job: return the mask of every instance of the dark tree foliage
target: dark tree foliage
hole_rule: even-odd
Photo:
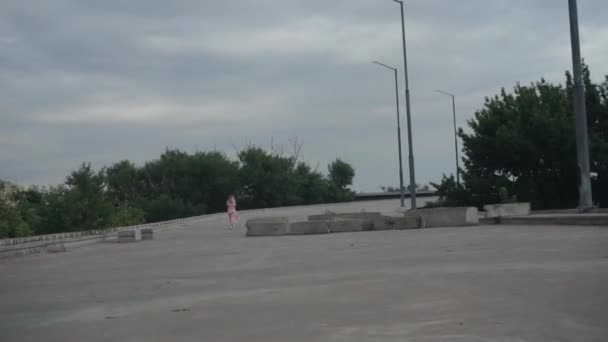
[[[567,73],[565,86],[551,84],[543,80],[527,86],[517,85],[511,94],[503,89],[498,95],[486,99],[482,109],[478,110],[468,124],[471,132],[458,131],[463,143],[464,157],[463,184],[459,188],[451,177],[445,177],[436,187],[440,190],[441,200],[450,205],[479,205],[504,202],[516,200],[531,202],[534,209],[576,207],[578,200],[578,185],[576,147],[572,99],[572,77]],[[584,73],[591,158],[591,169],[595,174],[592,185],[595,203],[603,207],[608,206],[608,78],[599,85],[591,82],[589,70],[585,65]]]
[[[231,193],[236,193],[240,209],[323,203],[352,200],[354,194],[348,187],[352,182],[354,171],[350,165],[338,160],[330,165],[330,177],[325,176],[297,160],[297,152],[292,156],[252,146],[239,152],[237,161],[231,160],[221,152],[197,152],[192,154],[177,150],[167,150],[157,159],[138,166],[127,160],[121,161],[95,172],[89,163],[84,163],[69,175],[63,184],[48,188],[32,187],[26,190],[7,190],[5,184],[0,181],[0,238],[85,230],[131,225],[146,222],[154,222],[224,211],[226,198]]]

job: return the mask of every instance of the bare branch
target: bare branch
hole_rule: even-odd
[[[237,159],[240,152],[239,148],[234,144],[231,144],[233,148],[234,149],[237,156]]]
[[[298,162],[299,158],[299,157],[303,143],[302,141],[301,143],[297,137],[293,140],[291,139],[289,140],[293,150],[292,155],[292,166],[291,164],[292,171],[296,166]]]

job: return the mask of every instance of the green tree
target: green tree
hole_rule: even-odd
[[[127,160],[124,160],[104,169],[103,172],[105,179],[108,196],[116,203],[129,202],[135,202],[139,196],[139,188],[141,175],[140,172],[134,164]]]
[[[156,222],[169,220],[188,216],[189,211],[187,206],[181,198],[172,197],[167,194],[162,194],[154,198],[146,199],[142,202],[142,206],[145,213],[146,222]]]
[[[74,204],[69,201],[68,190],[63,184],[58,186],[46,188],[33,188],[29,189],[26,195],[27,200],[23,205],[33,208],[39,217],[39,219],[33,226],[34,234],[38,235],[72,231],[78,230],[74,223],[74,217],[77,209]]]
[[[297,192],[303,204],[319,204],[328,201],[330,194],[329,182],[318,172],[314,171],[307,165],[301,162],[296,169],[295,174],[299,188]]]
[[[235,192],[240,188],[239,169],[238,162],[229,160],[225,154],[218,152],[197,152],[192,157],[191,170],[189,174],[191,180],[190,184],[184,186],[184,194],[180,196],[183,197],[192,205],[194,214],[201,214],[209,212],[220,212],[226,210],[226,200],[228,195]],[[186,195],[189,191],[190,195]],[[199,209],[196,209],[198,204]]]
[[[486,101],[484,108],[476,113],[474,119],[468,122],[472,132],[468,134],[460,132],[466,156],[464,160],[467,171],[462,177],[472,192],[478,195],[477,201],[500,202],[500,189],[504,187],[511,193],[516,193],[521,200],[532,202],[536,208],[573,207],[576,203],[576,158],[572,111],[564,87],[549,84],[543,81],[527,86],[517,85],[513,94],[508,94],[503,90],[500,95]]]
[[[268,153],[263,149],[258,147],[252,146],[240,152],[238,156],[241,163],[240,173],[241,177],[241,189],[239,194],[244,203],[245,207],[257,208],[276,207],[280,206],[300,204],[301,200],[295,191],[298,187],[297,179],[294,176],[294,165],[296,161],[294,157],[285,157],[278,153]]]
[[[351,184],[354,176],[354,171],[350,165],[339,160],[330,165],[330,177],[328,178],[313,170],[305,163],[297,162],[297,153],[292,156],[284,156],[279,152],[267,151],[261,148],[253,146],[239,152],[241,182],[241,187],[239,193],[240,203],[247,208],[259,208],[321,203],[349,201],[353,199],[354,195],[347,187]]]
[[[89,163],[83,163],[80,167],[69,175],[66,180],[67,191],[65,200],[70,208],[71,216],[71,225],[75,230],[98,229],[109,227],[109,220],[113,212],[113,208],[105,193],[103,176],[95,172]]]
[[[115,207],[113,211],[108,220],[108,227],[116,227],[136,225],[145,222],[145,213],[142,209],[125,205],[120,205],[122,206]]]
[[[329,177],[330,179],[336,187],[342,190],[346,190],[348,186],[352,185],[353,180],[355,173],[353,167],[349,164],[345,162],[340,159],[337,159],[328,165]]]
[[[3,183],[0,182],[0,238],[11,238],[27,236],[32,233],[31,227],[24,218],[19,207],[19,203],[21,195],[21,192],[17,191],[7,193]]]
[[[192,154],[178,150],[167,150],[158,158],[138,167],[126,159],[96,172],[89,163],[83,163],[67,177],[65,183],[50,187],[32,187],[25,191],[14,192],[9,198],[0,190],[0,237],[11,237],[32,234],[44,234],[131,225],[143,222],[153,222],[224,211],[227,194],[236,193],[240,209],[319,203],[352,200],[352,193],[347,187],[351,184],[354,173],[350,165],[337,163],[334,172],[340,185],[314,170],[304,163],[296,161],[300,146],[296,141],[294,156],[286,156],[273,150],[269,152],[254,146],[240,152],[238,161],[229,160],[225,154],[217,152],[197,152]]]
[[[452,203],[480,206],[484,204],[517,200],[531,202],[534,209],[575,207],[578,202],[576,149],[572,99],[572,77],[566,73],[566,86],[550,84],[543,80],[527,86],[517,85],[511,94],[501,89],[500,94],[486,100],[482,109],[478,110],[469,122],[470,132],[458,131],[463,142],[464,158],[463,187],[469,196],[457,196],[452,192]],[[589,75],[589,69],[585,65],[583,74],[586,90],[591,156],[591,169],[599,175],[593,180],[595,201],[604,206],[608,205],[607,191],[608,187],[608,85],[606,81],[600,85],[593,84]],[[438,188],[453,188],[445,176]]]
[[[159,159],[146,163],[138,172],[138,177],[128,179],[136,179],[137,199],[138,206],[144,209],[147,221],[154,221],[217,212],[225,210],[225,201],[228,194],[239,189],[239,168],[238,163],[230,160],[223,154],[218,152],[199,152],[191,154],[177,150],[166,150]]]
[[[352,201],[354,198],[354,192],[349,189],[349,186],[352,185],[353,179],[355,175],[354,168],[349,164],[339,159],[337,159],[328,165],[329,179],[330,184],[329,189],[330,189],[328,198],[328,202],[341,202]]]

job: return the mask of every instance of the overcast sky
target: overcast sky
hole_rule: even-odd
[[[325,170],[328,162],[340,156],[356,168],[355,190],[376,191],[380,185],[398,185],[398,172],[393,78],[392,73],[369,62],[375,59],[398,67],[403,105],[403,85],[399,5],[389,0],[174,0],[81,0],[0,0],[0,178],[24,184],[57,184],[84,160],[98,168],[126,158],[138,163],[155,158],[167,147],[190,151],[216,149],[234,157],[236,150],[249,142],[269,147],[272,136],[275,144],[288,146],[291,138],[303,140],[302,159]],[[453,130],[450,99],[434,92],[437,88],[457,94],[458,125],[463,127],[486,97],[494,94],[502,87],[512,88],[517,81],[527,83],[543,78],[562,83],[564,70],[571,69],[567,0],[411,0],[406,3],[406,23],[414,147],[418,183],[438,180],[442,174],[454,172]],[[608,72],[608,0],[579,0],[582,51],[597,82]],[[407,161],[407,140],[403,107],[404,161]]]

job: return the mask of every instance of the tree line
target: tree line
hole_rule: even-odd
[[[44,187],[33,186],[24,190],[2,191],[5,184],[0,182],[0,238],[13,237],[106,228],[167,220],[226,211],[225,202],[228,194],[233,193],[237,196],[239,209],[248,209],[352,201],[355,193],[350,190],[355,173],[353,167],[339,158],[328,165],[327,176],[298,159],[297,153],[286,155],[282,152],[251,146],[238,152],[238,160],[232,160],[223,153],[217,151],[189,153],[169,148],[159,158],[138,166],[126,159],[97,171],[92,168],[90,163],[84,163],[68,175],[64,183],[56,186]]]
[[[533,209],[574,208],[578,202],[578,175],[575,128],[573,110],[573,78],[567,71],[565,85],[549,83],[543,79],[528,86],[517,84],[511,93],[503,88],[497,96],[486,98],[482,109],[478,110],[472,119],[468,121],[469,132],[460,129],[458,135],[462,140],[464,153],[461,185],[456,183],[453,176],[444,176],[440,184],[434,184],[440,196],[440,202],[435,204],[452,206],[469,205],[480,207],[484,204],[519,201],[531,202]],[[591,80],[589,66],[583,65],[583,79],[585,88],[592,177],[593,199],[595,204],[602,207],[608,207],[608,74],[602,83],[596,84]]]

